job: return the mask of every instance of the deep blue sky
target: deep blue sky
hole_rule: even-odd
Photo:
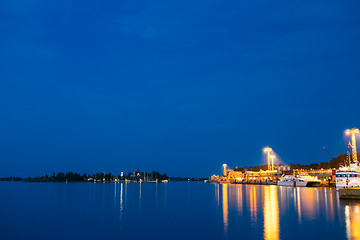
[[[2,0],[0,4],[0,176],[17,175],[25,177],[67,170],[86,172],[104,171],[116,173],[138,169],[147,171],[158,170],[172,176],[208,176],[221,171],[221,165],[226,162],[230,167],[263,164],[262,148],[270,144],[284,163],[308,163],[326,161],[347,150],[343,130],[360,125],[359,91],[360,83],[360,1],[191,1],[187,0],[177,1],[38,1]]]

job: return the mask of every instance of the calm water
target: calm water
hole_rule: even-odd
[[[307,239],[355,239],[360,237],[360,201],[339,201],[336,190],[327,188],[301,188],[248,185],[224,185],[190,182],[150,183],[35,183],[10,182],[0,182],[0,239],[121,239],[125,238],[140,239]]]

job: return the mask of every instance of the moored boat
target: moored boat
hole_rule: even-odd
[[[303,174],[287,175],[283,175],[282,177],[277,183],[278,186],[284,186],[303,187],[316,187],[320,186],[321,181],[307,174],[301,173]]]
[[[340,167],[336,172],[336,189],[349,188],[356,187],[360,187],[360,170],[358,165],[354,163],[346,167]]]

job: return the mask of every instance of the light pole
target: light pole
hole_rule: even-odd
[[[351,134],[352,143],[351,144],[352,150],[352,154],[353,162],[356,164],[358,164],[357,156],[356,145],[356,135],[354,135],[359,133],[359,129],[355,128],[352,129],[348,129],[345,131],[346,135],[350,135]]]
[[[270,157],[272,150],[273,149],[269,147],[265,147],[264,149],[264,153],[267,153],[268,165],[268,170],[271,170],[270,163]]]
[[[223,174],[226,178],[228,174],[228,168],[227,164],[223,164]]]
[[[270,157],[272,162],[272,169],[270,170],[274,171],[274,161],[275,155],[271,155]]]

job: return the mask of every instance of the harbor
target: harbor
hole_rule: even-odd
[[[296,168],[294,164],[290,165],[284,165],[280,163],[274,163],[275,155],[273,149],[268,146],[263,148],[263,152],[266,156],[267,160],[267,165],[258,167],[258,171],[253,170],[255,167],[234,168],[234,169],[229,168],[227,164],[222,164],[222,176],[216,175],[211,176],[209,180],[211,182],[234,184],[247,184],[270,185],[301,187],[334,187],[341,190],[340,194],[341,198],[360,199],[360,170],[356,145],[356,137],[359,133],[359,129],[355,128],[350,129],[346,129],[344,133],[348,138],[348,150],[346,155],[341,155],[333,161],[337,167],[329,168],[320,168],[314,169]]]
[[[225,164],[223,166],[223,176],[213,175],[210,179],[211,182],[225,183],[242,184],[248,184],[271,185],[277,185],[277,182],[281,179],[283,175],[308,175],[314,177],[320,181],[321,181],[321,186],[331,186],[335,187],[336,181],[336,169],[323,169],[317,170],[293,169],[291,170],[289,166],[276,166],[274,170],[247,171],[243,171],[243,172],[231,169]]]

